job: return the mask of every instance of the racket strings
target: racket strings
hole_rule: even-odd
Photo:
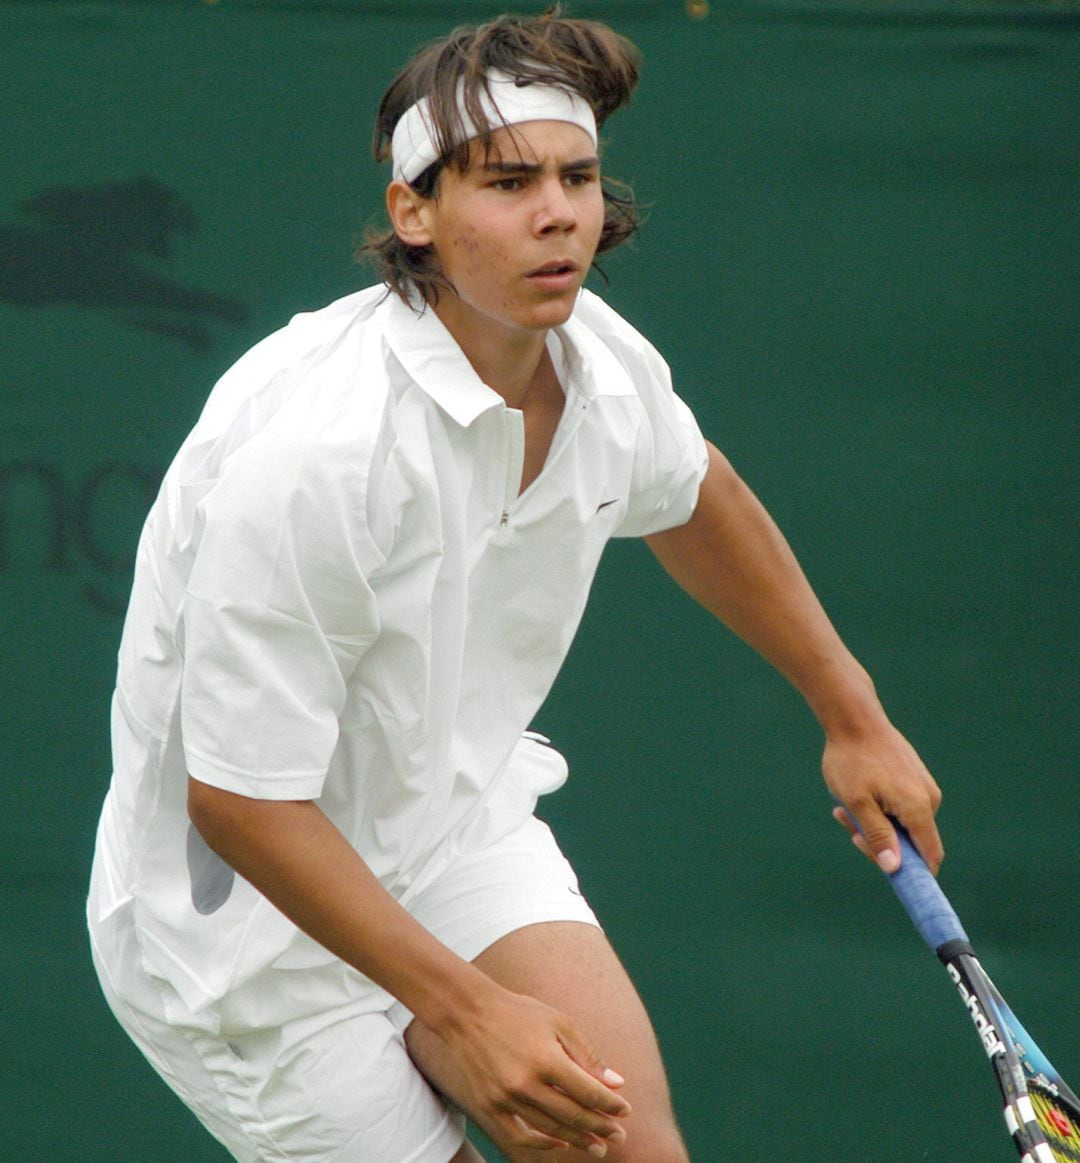
[[[1076,1113],[1068,1109],[1053,1096],[1033,1086],[1030,1091],[1030,1098],[1041,1130],[1058,1163],[1080,1163],[1080,1119]]]

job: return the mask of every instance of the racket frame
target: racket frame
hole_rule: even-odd
[[[1080,1102],[1015,1016],[980,963],[952,905],[902,825],[893,818],[901,849],[901,866],[887,878],[927,946],[940,958],[969,1014],[990,1061],[1004,1102],[1003,1116],[1023,1163],[1057,1163],[1058,1159],[1039,1124],[1031,1098],[1032,1088],[1054,1099],[1071,1114],[1073,1126],[1080,1131]],[[1076,1147],[1080,1153],[1080,1135]]]
[[[970,1017],[993,1069],[1004,1101],[1003,1118],[1023,1163],[1056,1163],[1056,1158],[1038,1121],[1030,1093],[1031,1082],[1036,1072],[1034,1064],[1026,1060],[1028,1045],[1035,1046],[1024,1031],[1024,1041],[1018,1045],[1017,1022],[978,959],[969,942],[956,940],[945,944],[936,950]],[[1040,1069],[1042,1087],[1058,1098],[1069,1098],[1052,1078]]]

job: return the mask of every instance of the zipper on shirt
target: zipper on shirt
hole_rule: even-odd
[[[498,526],[500,532],[508,526],[511,512],[520,495],[520,487],[524,465],[524,416],[521,410],[506,408],[503,413],[505,473],[504,479],[503,498]]]
[[[507,528],[516,505],[535,488],[539,486],[565,448],[588,408],[588,401],[567,384],[567,413],[562,417],[544,465],[536,478],[524,492],[520,491],[521,476],[524,468],[524,417],[522,411],[506,408],[503,414],[503,422],[506,469],[503,500],[496,530],[500,534]]]

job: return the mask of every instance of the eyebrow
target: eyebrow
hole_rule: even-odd
[[[509,175],[522,173],[531,174],[540,173],[544,167],[540,164],[521,161],[511,161],[489,160],[481,164],[479,168],[486,172]],[[565,173],[575,171],[598,168],[600,163],[599,158],[594,155],[565,163],[559,167],[560,172]]]

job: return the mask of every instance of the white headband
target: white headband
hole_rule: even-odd
[[[578,95],[559,87],[537,83],[518,85],[512,77],[493,70],[488,76],[491,95],[482,88],[478,94],[485,115],[493,128],[540,120],[552,120],[572,123],[586,131],[595,149],[598,139],[595,116],[589,104]],[[405,112],[396,124],[392,140],[393,178],[411,182],[441,157],[429,111],[429,98],[422,98]],[[462,98],[463,82],[458,83],[458,104],[464,130],[463,142],[478,135],[479,131],[465,110]]]

